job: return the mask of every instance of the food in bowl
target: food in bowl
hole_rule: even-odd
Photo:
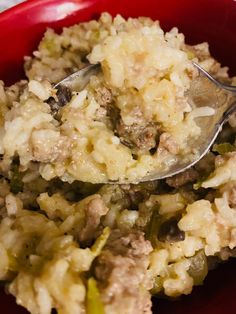
[[[195,59],[207,69],[215,68],[216,73],[220,67],[208,54],[206,46],[189,47],[184,42],[184,36],[175,28],[165,34],[158,23],[146,18],[124,20],[120,15],[113,20],[108,14],[103,14],[99,21],[93,21],[65,29],[61,35],[48,30],[33,57],[26,60],[26,73],[29,79],[28,86],[25,90],[25,98],[21,103],[27,103],[16,110],[22,111],[10,117],[3,144],[6,157],[11,158],[16,152],[19,156],[20,163],[27,166],[30,161],[40,162],[40,173],[47,181],[59,176],[64,181],[71,182],[78,180],[94,183],[103,183],[108,181],[134,182],[159,169],[167,169],[179,159],[189,161],[195,152],[188,144],[188,140],[200,137],[201,131],[194,119],[203,115],[212,115],[215,111],[209,107],[195,107],[189,102],[186,94],[192,81],[199,73],[190,60]],[[84,66],[88,61],[93,64],[102,63],[102,72],[92,77],[88,85],[82,91],[64,91],[63,103],[55,104],[56,92],[52,84],[56,83],[69,74]],[[38,117],[37,122],[30,124],[26,115],[28,106],[32,108],[30,114],[33,119]],[[15,122],[21,118],[14,135],[12,131]],[[51,97],[51,108],[44,102]],[[22,132],[29,135],[21,140]]]
[[[207,43],[191,46],[185,44],[183,34],[178,33],[176,28],[167,33],[162,32],[159,23],[146,18],[124,20],[120,15],[113,19],[105,12],[98,21],[91,21],[67,28],[59,35],[48,29],[33,57],[26,57],[25,68],[28,81],[21,81],[10,87],[0,86],[1,120],[1,200],[0,245],[1,256],[0,267],[0,278],[6,285],[6,289],[16,297],[16,301],[32,313],[49,314],[54,309],[59,313],[136,313],[151,313],[151,295],[164,295],[172,297],[191,293],[193,286],[202,284],[209,270],[221,261],[235,255],[236,240],[235,133],[236,122],[233,115],[210,153],[193,168],[177,176],[160,181],[142,183],[137,185],[103,185],[94,183],[117,179],[119,176],[134,177],[155,165],[155,159],[169,163],[175,156],[191,154],[186,145],[187,137],[199,136],[200,131],[193,119],[198,113],[187,101],[185,94],[192,80],[197,74],[191,62],[192,58],[216,77],[231,83],[235,82],[210,54]],[[56,106],[58,96],[53,84],[84,66],[88,59],[91,63],[101,62],[103,72],[93,77],[83,90],[68,95],[60,106]],[[209,108],[204,108],[200,114],[208,114]]]

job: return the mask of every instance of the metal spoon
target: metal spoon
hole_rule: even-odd
[[[71,89],[72,90],[80,90],[84,88],[88,83],[92,75],[96,75],[101,69],[101,65],[99,64],[88,64],[90,65],[86,66],[80,70],[73,73],[62,80],[53,86],[56,88],[56,89],[62,85]]]
[[[71,100],[72,96],[72,91],[81,91],[88,83],[92,75],[96,75],[100,70],[101,68],[100,64],[94,64],[96,65],[88,64],[90,65],[86,66],[80,70],[73,73],[54,85],[53,86],[57,91],[57,99],[50,97],[47,101],[51,108],[51,112],[56,119],[59,109],[65,105]]]
[[[110,181],[107,183],[135,183],[163,179],[181,173],[194,165],[205,156],[216,139],[224,124],[228,119],[232,113],[236,112],[236,99],[234,95],[236,96],[236,86],[227,85],[220,82],[214,78],[200,66],[193,62],[194,66],[199,70],[200,74],[198,78],[193,80],[187,95],[190,103],[196,108],[206,106],[213,108],[215,110],[215,114],[211,116],[205,116],[196,118],[195,121],[202,131],[201,136],[200,137],[188,140],[188,147],[192,148],[191,153],[192,159],[182,157],[184,156],[178,156],[173,164],[168,165],[157,172],[154,172],[147,175],[134,182],[130,182],[127,178],[121,181]],[[94,65],[89,65],[67,77],[54,86],[56,88],[66,88],[72,90],[81,90],[87,85],[91,76],[97,74],[101,68],[99,64]]]

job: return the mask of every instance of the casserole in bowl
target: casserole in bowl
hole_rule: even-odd
[[[103,11],[108,11],[114,15],[119,12],[125,16],[134,16],[145,15],[150,16],[154,19],[158,18],[167,29],[172,26],[178,26],[193,42],[205,40],[209,41],[213,49],[212,52],[223,64],[229,65],[231,70],[235,70],[231,50],[226,47],[232,48],[235,45],[232,28],[234,24],[232,23],[235,12],[231,7],[234,8],[232,3],[228,1],[214,3],[217,10],[213,15],[208,9],[213,2],[208,3],[204,2],[205,10],[200,7],[200,2],[192,2],[191,6],[187,5],[183,8],[184,2],[167,2],[153,3],[141,2],[131,3],[129,9],[121,3],[111,5],[111,2],[98,1],[96,2],[66,1],[57,1],[56,6],[54,1],[43,2],[43,6],[37,1],[30,1],[16,8],[11,11],[5,12],[0,20],[2,28],[6,30],[5,35],[1,33],[3,45],[1,47],[1,69],[2,73],[1,77],[8,83],[12,82],[16,79],[22,77],[22,63],[20,61],[24,55],[29,55],[36,47],[36,43],[40,38],[47,25],[59,30],[60,26],[66,26],[96,17]],[[16,32],[15,26],[17,24],[21,36],[12,37]],[[216,22],[219,18],[224,21],[223,26]],[[16,45],[18,38],[19,38],[17,49],[13,49]],[[157,6],[155,14],[153,8]],[[221,45],[224,38],[224,47]],[[15,23],[21,21],[22,24]]]

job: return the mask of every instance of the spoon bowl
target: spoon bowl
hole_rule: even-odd
[[[189,138],[188,143],[189,152],[183,159],[183,156],[177,156],[174,162],[170,165],[163,166],[161,170],[155,171],[135,181],[130,182],[128,179],[114,181],[108,181],[105,183],[113,183],[124,184],[144,182],[164,179],[181,173],[193,166],[201,159],[205,156],[216,139],[224,124],[228,119],[232,113],[236,112],[236,98],[233,97],[236,92],[236,87],[222,83],[213,77],[199,65],[193,62],[194,66],[199,70],[199,76],[191,82],[190,88],[187,93],[188,101],[194,109],[194,113],[198,117],[193,117],[197,125],[201,130],[199,137]],[[89,65],[65,78],[54,86],[56,89],[63,88],[62,91],[81,91],[88,83],[92,75],[96,75],[101,69],[100,64]],[[62,92],[61,96],[64,100],[65,96]],[[60,104],[60,95],[57,100]]]

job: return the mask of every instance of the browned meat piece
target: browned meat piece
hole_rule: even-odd
[[[167,184],[172,187],[177,188],[178,188],[186,184],[187,183],[191,183],[195,181],[199,178],[199,174],[198,173],[195,169],[191,168],[179,174],[174,176],[167,179],[166,180]]]
[[[156,143],[159,137],[159,128],[156,124],[152,123],[148,123],[147,125],[142,125],[134,124],[130,126],[125,125],[120,115],[120,110],[114,105],[113,101],[113,97],[111,91],[105,87],[98,87],[95,91],[95,97],[96,101],[100,104],[100,108],[97,111],[96,115],[98,120],[103,122],[107,124],[109,128],[115,131],[115,132],[120,138],[122,143],[130,148],[135,149],[147,151],[151,149],[156,147]]]
[[[120,112],[118,108],[111,104],[107,104],[107,106],[106,107],[100,106],[96,112],[96,117],[97,121],[99,121],[105,123],[108,128],[114,131],[116,123],[120,118]]]
[[[132,149],[136,149],[146,151],[148,151],[156,147],[157,143],[159,139],[159,126],[153,123],[149,123],[146,125],[142,125],[134,124],[129,126],[124,124],[124,123],[121,118],[116,125],[116,132],[118,136],[119,136],[122,143]]]
[[[160,148],[163,148],[170,152],[172,154],[178,154],[179,150],[179,148],[177,144],[174,140],[172,136],[170,134],[166,133],[162,133],[160,137],[160,141],[159,146],[160,144]]]
[[[117,122],[120,118],[120,110],[112,103],[113,101],[113,96],[110,90],[105,87],[97,87],[95,91],[95,98],[96,100],[100,105],[96,113],[96,117],[98,121],[100,121],[104,123],[112,130],[114,130]]]
[[[55,89],[57,89],[57,93],[56,94],[57,98],[50,97],[47,101],[51,109],[52,115],[55,116],[56,116],[60,108],[64,106],[71,100],[72,96],[71,90],[67,87],[62,85],[60,85]]]
[[[151,194],[155,193],[156,189],[157,189],[158,183],[157,181],[148,181],[150,182],[145,182],[137,184],[121,185],[121,188],[125,193],[130,201],[131,208],[134,209],[138,209],[139,204],[148,198]]]
[[[100,222],[101,217],[105,215],[107,213],[108,209],[105,205],[100,195],[96,194],[95,194],[91,200],[89,202],[86,207],[86,222],[84,227],[81,231],[79,235],[79,239],[83,244],[87,244],[88,243],[92,240],[94,236],[94,232],[95,232]]]
[[[185,239],[185,235],[184,231],[180,230],[178,226],[178,219],[175,218],[175,217],[166,221],[161,225],[158,233],[158,237],[159,241],[164,242],[166,241],[170,243],[178,242],[186,240]]]
[[[147,277],[148,260],[148,256],[152,249],[150,243],[144,239],[143,234],[139,232],[127,235],[128,236],[121,236],[119,231],[115,231],[111,236],[108,245],[109,249],[104,251],[97,259],[95,267],[95,275],[99,283],[99,287],[101,291],[101,295],[107,312],[134,314],[146,314],[151,313],[151,296],[146,290],[152,288],[152,281]]]
[[[136,314],[151,313],[151,300],[148,292],[141,291],[140,286],[144,278],[144,273],[142,268],[136,265],[135,261],[130,258],[119,256],[115,256],[108,251],[105,251],[100,257],[97,265],[96,272],[97,279],[103,282],[105,286],[102,289],[102,295],[103,301],[107,309],[111,308],[113,313],[121,313]]]
[[[142,232],[134,232],[127,235],[122,235],[119,229],[115,230],[114,230],[110,236],[109,242],[108,242],[106,247],[116,255],[124,255],[132,258],[140,256],[147,255],[151,252],[152,248],[150,242],[145,240],[144,235]]]
[[[232,249],[228,248],[230,247],[226,247],[222,249],[221,250],[217,255],[220,259],[220,260],[225,261],[229,259],[231,257],[236,257],[236,248]]]
[[[229,192],[228,199],[229,199],[229,203],[232,205],[236,205],[236,182],[235,184],[231,186],[231,188]]]
[[[217,193],[216,190],[209,190],[205,196],[204,199],[205,199],[211,202],[212,203],[214,203],[215,198],[217,197]]]
[[[97,102],[103,107],[107,107],[107,104],[110,104],[112,101],[112,94],[110,90],[105,87],[100,87],[95,90],[96,94],[96,96],[95,97]]]

